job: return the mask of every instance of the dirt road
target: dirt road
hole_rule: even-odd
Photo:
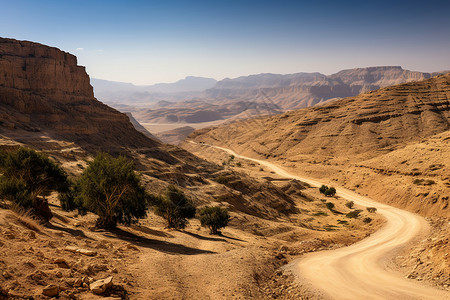
[[[428,226],[425,220],[421,217],[412,213],[383,204],[374,201],[342,187],[336,187],[338,196],[353,201],[358,205],[377,208],[377,212],[386,218],[386,223],[384,227],[369,237],[353,245],[335,250],[312,253],[292,262],[288,267],[294,274],[301,284],[307,283],[310,288],[316,291],[318,298],[347,299],[450,299],[450,292],[427,286],[416,281],[404,278],[388,268],[389,261],[400,248],[405,247],[420,234],[426,232]],[[242,156],[229,149],[210,145],[206,145],[220,149],[236,157],[253,161],[269,168],[281,176],[300,180],[314,186],[319,186],[323,183],[313,179],[293,175],[281,168],[269,162]]]

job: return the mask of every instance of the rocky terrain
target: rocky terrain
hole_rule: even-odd
[[[226,155],[220,164],[204,160],[180,148],[163,144],[134,129],[131,118],[101,103],[94,98],[88,76],[83,67],[78,66],[75,57],[58,49],[35,43],[1,38],[0,43],[0,149],[10,150],[25,146],[44,152],[61,164],[72,179],[77,178],[97,150],[126,156],[134,161],[142,182],[149,193],[156,195],[163,193],[169,184],[174,184],[199,207],[209,204],[219,204],[229,209],[232,220],[221,236],[214,237],[194,219],[184,231],[167,230],[164,220],[151,212],[140,224],[130,227],[120,227],[114,231],[95,230],[95,216],[91,214],[84,216],[61,210],[55,194],[49,198],[54,217],[49,223],[39,224],[28,212],[16,209],[0,198],[0,299],[47,299],[58,295],[60,299],[107,299],[162,299],[211,298],[219,299],[288,298],[298,299],[301,295],[289,277],[278,269],[293,257],[320,249],[342,247],[363,238],[378,228],[383,221],[376,215],[371,215],[371,222],[366,222],[361,218],[346,218],[342,215],[351,211],[341,199],[332,197],[324,200],[317,190],[299,182],[273,178],[273,174],[245,161],[237,161]],[[326,201],[336,203],[336,211],[328,210]]]

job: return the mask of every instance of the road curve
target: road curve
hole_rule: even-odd
[[[450,299],[450,292],[427,286],[415,281],[403,278],[398,274],[388,271],[387,266],[388,261],[401,247],[405,247],[428,226],[423,218],[415,214],[374,201],[342,187],[337,187],[337,195],[363,206],[376,207],[378,213],[385,217],[386,223],[380,230],[363,240],[350,246],[335,250],[323,251],[308,254],[294,261],[287,266],[302,284],[306,282],[324,298],[341,299]],[[322,182],[312,179],[294,175],[279,167],[269,162],[239,155],[230,149],[204,144],[222,150],[236,157],[253,161],[269,168],[281,176],[300,180],[314,186],[321,186]]]

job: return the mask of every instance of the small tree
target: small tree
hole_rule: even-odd
[[[118,223],[129,225],[146,216],[148,205],[148,196],[144,188],[140,183],[140,179],[134,171],[134,164],[122,156],[115,158],[106,153],[99,153],[93,161],[89,162],[88,166],[84,171],[77,184],[80,198],[84,207],[88,210],[98,215],[96,226],[99,228],[111,229],[116,227]]]
[[[2,175],[0,178],[0,195],[13,202],[25,209],[30,210],[32,214],[46,221],[50,220],[53,216],[45,198],[53,191],[61,192],[66,190],[68,186],[67,176],[63,169],[45,155],[28,148],[20,148],[16,151],[12,152],[3,152],[0,156],[0,171]]]
[[[170,228],[181,229],[185,228],[188,223],[188,219],[193,218],[196,212],[196,208],[190,200],[186,198],[183,192],[179,190],[173,185],[168,185],[165,195],[161,197],[156,205],[155,213],[160,216],[167,220],[168,227]]]
[[[325,191],[328,190],[328,186],[324,185],[322,185],[319,189],[320,193],[325,194]]]
[[[202,208],[199,214],[199,218],[202,226],[210,228],[210,234],[218,234],[221,232],[218,230],[227,226],[230,219],[227,208],[222,208],[217,206],[215,207],[211,207],[207,206],[207,207]]]
[[[324,191],[325,196],[329,196],[330,197],[335,195],[336,193],[336,189],[333,187],[328,188],[325,192]]]

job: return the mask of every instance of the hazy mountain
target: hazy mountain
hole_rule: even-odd
[[[197,96],[201,92],[214,86],[217,81],[211,78],[188,76],[186,78],[173,83],[162,83],[151,85],[144,85],[140,86],[129,83],[118,82],[92,78],[91,83],[94,88],[95,96],[101,101],[106,103],[125,104],[139,104],[144,103],[148,104],[153,102],[170,100],[175,101],[182,100]]]
[[[252,101],[262,101],[271,102],[286,110],[311,106],[331,99],[355,96],[359,94],[391,85],[420,80],[427,79],[439,73],[427,73],[405,70],[398,66],[381,66],[379,67],[373,67],[344,70],[332,75],[327,76],[319,73],[301,73],[284,75],[274,74],[263,74],[239,77],[234,79],[225,79],[217,83],[214,88],[209,89],[204,93],[204,97],[219,100],[228,99],[226,100],[236,99]]]

